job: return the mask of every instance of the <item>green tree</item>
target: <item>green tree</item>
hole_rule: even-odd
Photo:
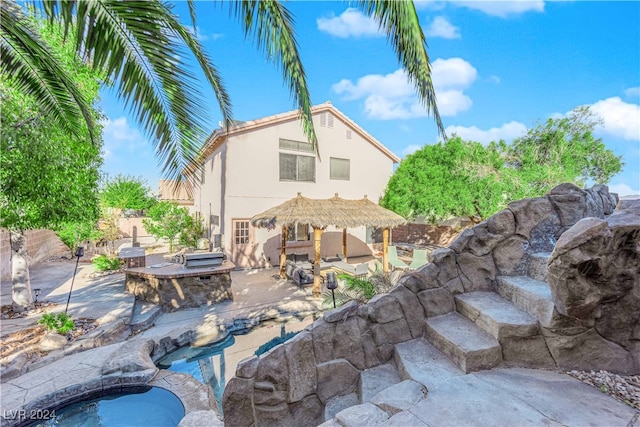
[[[143,179],[121,174],[112,179],[105,178],[99,194],[100,200],[103,206],[110,208],[115,208],[122,211],[127,209],[138,210],[149,209],[156,201],[154,197],[150,195],[151,191]]]
[[[186,178],[194,183],[196,172],[193,161],[205,139],[209,118],[207,113],[208,101],[192,88],[198,87],[195,75],[189,66],[192,58],[183,53],[190,52],[214,91],[225,123],[231,123],[232,113],[230,100],[220,75],[198,41],[173,12],[173,5],[159,0],[138,1],[102,0],[76,2],[64,0],[38,1],[47,17],[63,19],[80,57],[91,58],[92,66],[113,83],[117,96],[129,106],[140,126],[152,140],[166,176],[172,179]],[[15,75],[23,90],[37,99],[45,113],[59,124],[77,131],[82,116],[90,132],[95,124],[90,109],[90,103],[74,86],[72,73],[59,65],[55,56],[50,54],[35,28],[29,24],[25,10],[14,0],[3,0],[0,4],[1,69],[3,74]],[[247,37],[253,38],[258,48],[272,61],[279,65],[294,100],[298,104],[305,134],[315,146],[317,141],[311,118],[311,100],[294,33],[293,15],[281,2],[276,0],[222,2],[238,20]],[[357,5],[380,25],[416,90],[423,105],[434,116],[440,133],[445,135],[437,108],[425,38],[412,1],[357,1]],[[188,0],[192,25],[196,26],[195,0]]]
[[[580,108],[563,118],[549,119],[546,123],[528,131],[527,135],[517,139],[510,146],[503,141],[492,142],[486,146],[454,136],[445,142],[426,146],[404,159],[389,181],[380,204],[407,218],[425,216],[429,221],[434,222],[457,216],[468,216],[480,221],[502,209],[511,201],[523,198],[541,196],[560,183],[569,182],[583,186],[588,180],[606,184],[622,167],[621,158],[606,148],[602,140],[594,137],[592,133],[597,122],[587,108]]]
[[[622,170],[624,164],[619,156],[607,149],[601,138],[595,138],[593,134],[594,128],[600,122],[587,107],[581,107],[562,118],[550,119],[532,129],[524,136],[515,140],[512,145],[505,150],[507,157],[519,175],[520,187],[523,197],[535,197],[545,193],[561,182],[571,182],[582,187],[589,181],[605,184],[615,175]]]
[[[192,221],[187,208],[180,207],[174,202],[160,201],[148,210],[147,214],[149,218],[143,219],[143,224],[146,230],[150,233],[157,239],[165,238],[169,244],[169,251],[173,252],[175,242],[185,228],[189,227]]]
[[[101,129],[99,124],[94,125],[92,141],[86,124],[78,133],[70,133],[68,127],[49,120],[47,109],[42,107],[38,99],[30,95],[19,81],[3,73],[0,77],[0,131],[2,135],[0,139],[0,225],[10,231],[12,275],[12,294],[14,309],[20,311],[31,308],[33,301],[30,284],[24,231],[28,229],[43,228],[55,229],[64,222],[96,222],[99,214],[97,191],[101,161]],[[38,32],[50,47],[50,54],[66,71],[75,70],[75,86],[85,99],[93,101],[97,99],[99,86],[96,74],[77,59],[73,46],[63,43],[63,31],[58,27],[34,22],[29,23],[33,27],[39,25]],[[90,113],[97,124],[101,114],[91,106]]]

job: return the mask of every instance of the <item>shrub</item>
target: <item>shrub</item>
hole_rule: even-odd
[[[42,316],[39,323],[44,325],[47,330],[55,330],[59,334],[63,335],[71,331],[75,328],[75,324],[71,317],[65,313],[53,314],[47,313]]]
[[[96,267],[99,271],[119,270],[123,264],[121,260],[114,256],[110,256],[105,254],[101,254],[96,256],[92,258],[92,262]]]

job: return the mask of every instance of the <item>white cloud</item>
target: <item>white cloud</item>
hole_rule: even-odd
[[[463,88],[467,88],[474,82],[477,77],[477,70],[468,62],[460,58],[441,59],[439,58],[432,63],[432,77],[434,85],[436,89]]]
[[[364,99],[364,108],[369,118],[385,120],[392,119],[404,119],[427,116],[426,110],[420,103],[416,95],[414,86],[409,83],[407,76],[403,69],[399,69],[387,75],[374,74],[366,75],[358,79],[355,83],[348,79],[344,79],[332,86],[333,91],[343,96],[344,100],[355,100]],[[450,59],[438,59],[432,63],[432,77],[437,96],[438,108],[441,116],[453,116],[470,108],[473,102],[462,90],[469,87],[477,77],[477,71],[472,65],[460,58]]]
[[[380,37],[384,35],[380,30],[378,24],[371,18],[363,14],[358,10],[354,8],[348,8],[340,16],[322,17],[317,19],[317,26],[319,30],[341,38],[347,38],[351,36],[358,37]]]
[[[135,128],[130,126],[126,117],[121,117],[114,119],[106,119],[103,123],[103,138],[104,142],[103,149],[105,159],[113,157],[116,152],[120,154],[123,152],[129,154],[148,150],[149,145],[143,135]]]
[[[633,87],[626,89],[624,92],[626,96],[631,98],[634,97],[639,97],[640,95],[640,87]]]
[[[201,28],[200,27],[196,27],[196,35],[199,40],[199,41],[203,42],[208,41],[214,41],[219,39],[225,36],[221,33],[209,33],[203,32]]]
[[[517,1],[458,1],[451,3],[459,6],[466,7],[470,9],[478,10],[492,16],[504,18],[514,15],[522,14],[530,11],[539,12],[544,12],[544,1],[540,0],[529,1],[527,0],[519,0]]]
[[[426,32],[427,37],[439,37],[447,39],[457,39],[461,38],[459,27],[452,25],[445,17],[439,16],[434,19],[429,27]]]
[[[496,129],[496,127],[485,130],[480,129],[475,126],[468,127],[460,126],[449,126],[444,130],[448,136],[455,134],[466,140],[476,141],[485,144],[487,144],[492,141],[504,140],[509,142],[516,138],[524,135],[527,131],[527,127],[519,122],[514,121],[504,124]]]
[[[600,129],[605,133],[610,135],[628,140],[640,140],[640,105],[623,102],[620,97],[612,97],[597,102],[590,106],[591,111],[600,116],[603,120],[603,124]]]
[[[421,149],[422,148],[420,145],[412,144],[410,145],[408,145],[402,152],[402,156],[405,157]]]
[[[619,197],[630,195],[640,195],[640,188],[632,188],[629,184],[624,183],[609,185],[609,191],[613,193],[617,193]]]

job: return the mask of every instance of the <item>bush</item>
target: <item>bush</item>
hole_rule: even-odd
[[[55,231],[63,242],[73,251],[85,241],[96,241],[101,237],[101,233],[97,228],[95,222],[68,222],[60,225]]]
[[[65,313],[52,314],[48,313],[43,315],[39,322],[39,323],[44,325],[47,330],[55,330],[59,334],[63,335],[71,331],[75,328],[75,324],[71,317]]]
[[[110,256],[105,254],[101,254],[96,256],[92,258],[92,262],[100,272],[101,271],[119,270],[123,264],[121,260],[114,256]]]

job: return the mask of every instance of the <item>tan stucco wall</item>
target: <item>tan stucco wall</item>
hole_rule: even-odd
[[[231,219],[250,218],[256,214],[292,198],[299,192],[309,198],[328,198],[337,193],[344,199],[359,199],[365,195],[374,202],[380,198],[393,171],[393,160],[356,132],[351,131],[351,140],[346,137],[348,126],[334,115],[333,128],[320,126],[319,116],[315,115],[314,120],[319,143],[320,158],[316,158],[316,179],[315,183],[303,182],[287,182],[279,180],[279,153],[305,154],[300,152],[279,150],[279,138],[302,141],[306,140],[299,122],[295,120],[231,136],[228,142],[210,155],[205,166],[207,173],[205,182],[197,192],[194,208],[208,218],[210,202],[213,215],[220,215],[221,227],[213,227],[213,234],[223,233],[225,250],[231,250]],[[256,247],[252,250],[253,266],[265,266],[269,257],[273,261],[279,252],[280,230],[255,230]],[[330,157],[350,159],[350,181],[330,180]],[[339,239],[327,235],[323,240],[323,255],[334,255],[341,251],[341,230]],[[360,240],[361,244],[353,244],[354,252],[350,256],[366,254],[364,248],[365,228],[347,230],[349,234]],[[305,248],[295,248],[304,253]]]
[[[44,229],[39,229],[35,230],[26,230],[27,252],[30,264],[34,264],[54,256],[62,255],[71,256],[71,252],[67,247],[53,231]],[[8,231],[2,230],[0,233],[0,276],[4,279],[11,277],[11,252]]]

